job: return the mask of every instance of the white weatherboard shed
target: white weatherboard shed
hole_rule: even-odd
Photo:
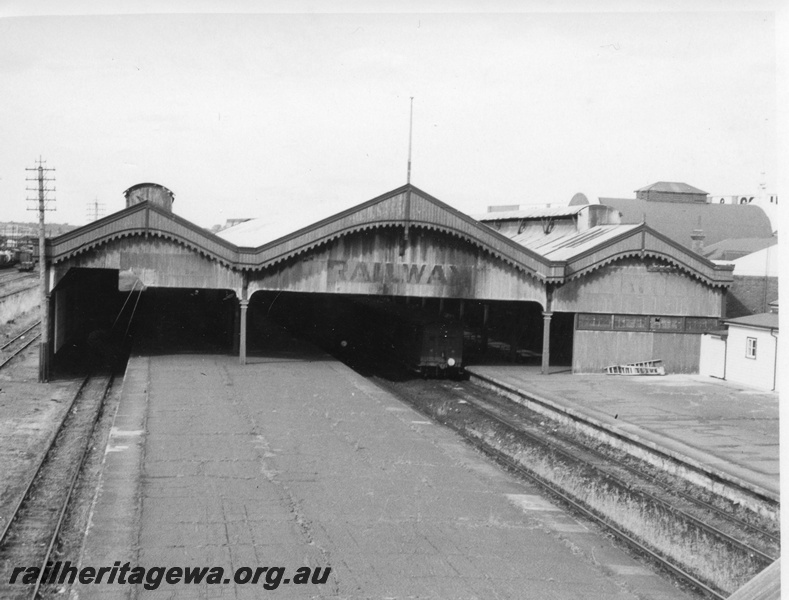
[[[775,391],[779,390],[778,369],[778,342],[779,318],[777,313],[762,313],[725,321],[729,330],[726,344],[724,378],[730,381],[744,384],[757,388]]]

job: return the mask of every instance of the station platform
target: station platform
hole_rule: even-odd
[[[556,406],[571,410],[617,433],[647,442],[694,463],[714,474],[760,492],[775,500],[779,499],[779,402],[777,393],[760,391],[729,382],[696,375],[622,376],[599,374],[572,374],[568,370],[556,369],[542,376],[539,367],[509,366],[476,366],[468,368],[469,372]]]
[[[168,355],[131,358],[94,503],[80,564],[100,567],[118,562],[147,567],[222,566],[228,581],[215,585],[161,582],[157,589],[105,583],[76,586],[71,594],[79,598],[256,598],[271,594],[279,598],[616,599],[669,600],[689,596],[614,545],[609,538],[544,499],[536,489],[500,470],[449,430],[435,424],[344,365],[314,350],[292,347],[288,351],[251,357],[245,366],[236,357],[215,355]],[[231,582],[231,572],[262,567],[286,569],[277,588]],[[302,567],[332,569],[325,584],[297,584],[285,582]]]

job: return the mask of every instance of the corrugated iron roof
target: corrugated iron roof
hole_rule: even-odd
[[[657,192],[693,194],[707,194],[709,193],[681,182],[657,182],[637,190],[635,192],[653,191]]]
[[[323,211],[328,214],[321,214],[320,210],[311,213],[278,211],[261,218],[252,218],[217,232],[218,236],[238,246],[247,247],[258,247],[280,238],[294,231],[304,228],[321,219],[329,216],[330,211]]]
[[[518,210],[486,212],[482,214],[472,215],[472,217],[481,222],[507,220],[532,219],[552,217],[573,216],[577,214],[587,206],[584,205],[578,205],[574,206],[546,206],[522,207]]]
[[[547,235],[540,230],[532,229],[526,232],[510,237],[516,242],[553,261],[559,261],[568,260],[589,250],[599,246],[616,237],[638,228],[639,224],[630,224],[626,225],[600,225],[579,233],[574,227],[557,227]]]
[[[731,324],[748,326],[769,329],[779,329],[779,317],[778,313],[767,312],[769,313],[762,313],[746,316],[724,321],[726,324]]]

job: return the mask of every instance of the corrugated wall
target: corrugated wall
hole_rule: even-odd
[[[576,330],[574,336],[573,359],[573,372],[601,372],[606,366],[651,360],[662,360],[668,373],[697,373],[699,368],[700,334],[684,334],[641,332],[598,331]]]
[[[185,246],[164,238],[127,237],[112,241],[103,246],[88,251],[71,258],[66,263],[55,266],[55,280],[59,281],[70,267],[101,268],[124,270],[131,270],[146,286],[163,287],[229,289],[241,292],[241,275],[217,261],[201,255]]]
[[[585,276],[568,282],[555,290],[553,310],[568,312],[579,312],[690,316],[721,317],[723,288],[714,288],[678,270],[669,269],[662,271],[655,267],[651,271],[649,265],[638,259],[627,259],[611,264]]]
[[[542,283],[456,237],[433,231],[413,230],[402,256],[399,251],[403,232],[395,229],[378,229],[341,238],[303,259],[292,259],[275,272],[253,275],[249,287],[250,294],[258,290],[281,290],[298,292],[382,295],[535,301],[545,305],[545,291]]]

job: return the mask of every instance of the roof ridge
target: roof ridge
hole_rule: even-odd
[[[671,193],[688,194],[709,194],[707,192],[683,182],[669,181],[659,181],[636,190],[636,192],[649,191],[667,192]]]

